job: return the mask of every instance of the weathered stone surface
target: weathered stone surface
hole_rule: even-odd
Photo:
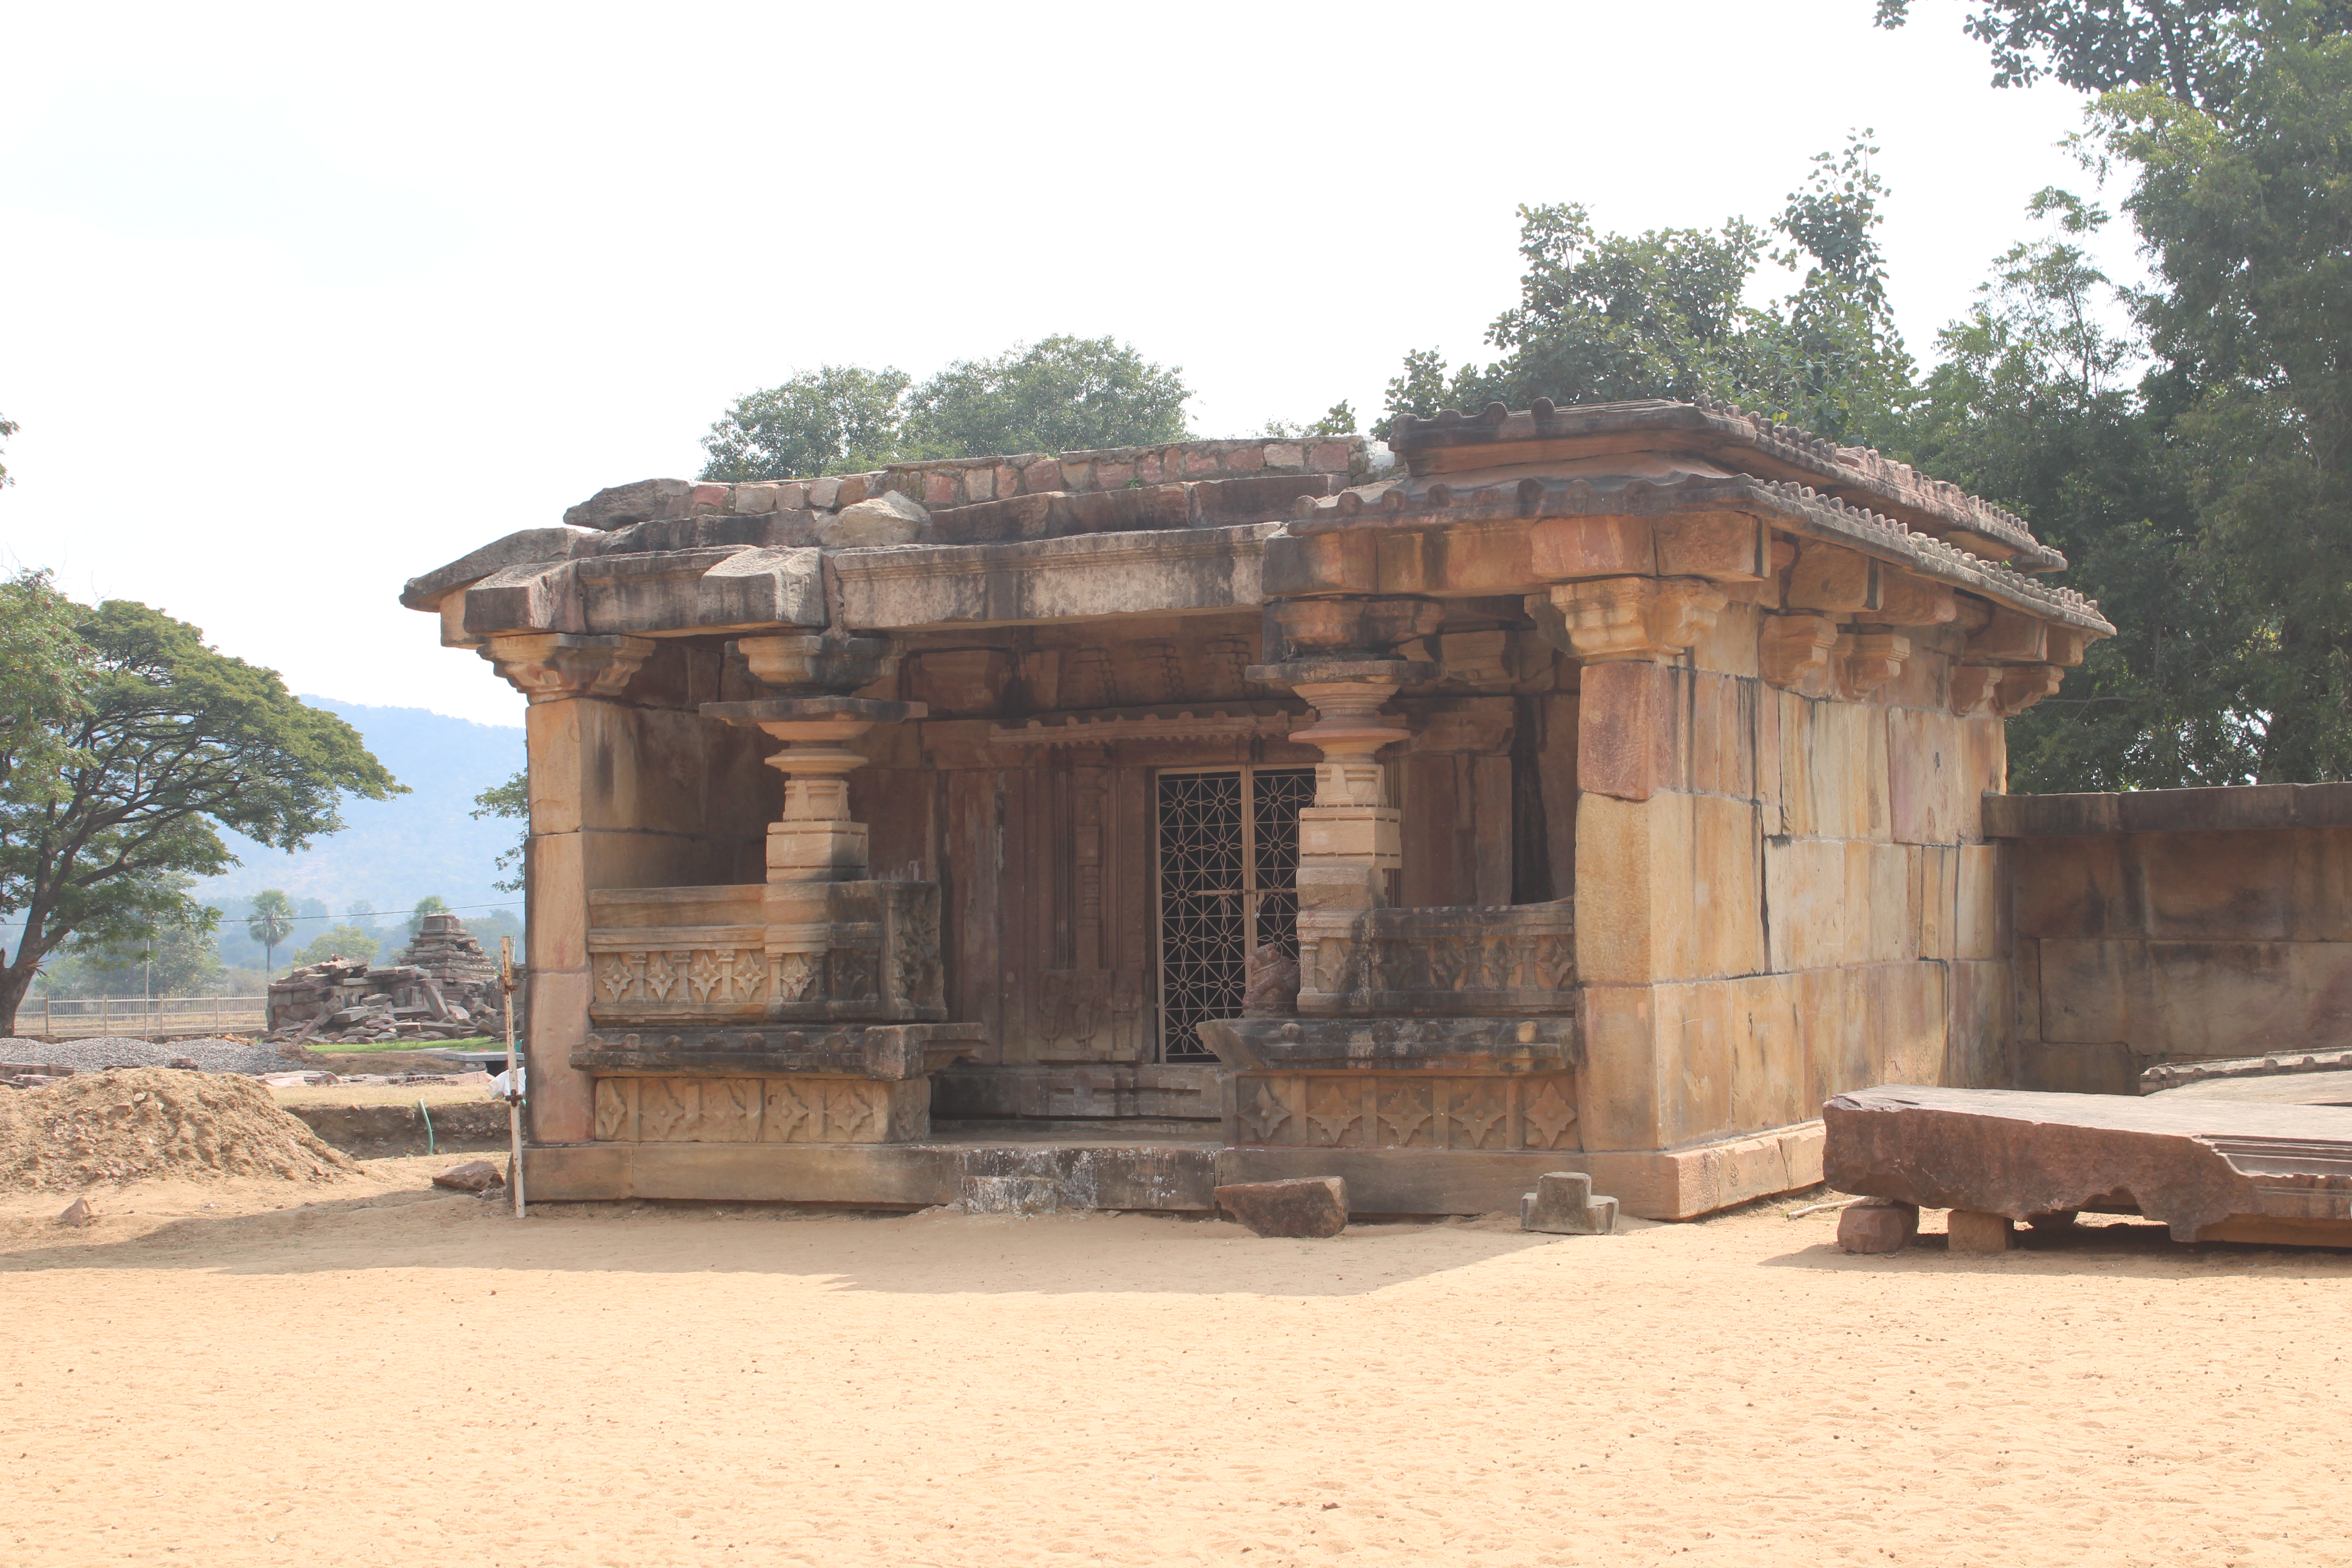
[[[2352,1246],[2352,1114],[2335,1108],[2231,1104],[2157,1096],[2070,1095],[1897,1085],[1837,1095],[1826,1103],[1825,1178],[1840,1190],[2021,1220],[2063,1211],[2140,1213],[2169,1226],[2176,1239],[2191,1240],[2236,1222],[2289,1222]]]
[[[1219,1185],[1213,1194],[1218,1205],[1258,1237],[1328,1239],[1344,1231],[1349,1216],[1346,1183],[1339,1177],[1323,1177]]]
[[[587,500],[566,510],[563,520],[568,526],[608,531],[657,517],[681,515],[689,504],[695,487],[687,481],[671,479],[656,479],[604,489]]]
[[[1526,1231],[1568,1235],[1612,1235],[1619,1205],[1616,1197],[1592,1194],[1592,1178],[1587,1173],[1548,1173],[1539,1178],[1536,1191],[1523,1195],[1519,1214],[1521,1228]]]
[[[478,1194],[493,1185],[504,1185],[504,1176],[499,1166],[488,1160],[476,1160],[464,1163],[432,1177],[434,1186]]]
[[[1837,1230],[1837,1244],[1849,1254],[1891,1254],[1900,1252],[1910,1245],[1918,1234],[1918,1206],[1892,1199],[1866,1199],[1842,1211]]]
[[[1300,979],[1298,959],[1271,942],[1257,948],[1248,955],[1243,1006],[1244,1015],[1255,1017],[1282,1017],[1296,1015]]]
[[[818,523],[818,543],[830,549],[905,544],[917,541],[931,516],[921,504],[894,490],[843,508],[832,521]]]
[[[78,1197],[58,1215],[55,1223],[62,1226],[79,1228],[95,1223],[97,1216],[87,1197]]]

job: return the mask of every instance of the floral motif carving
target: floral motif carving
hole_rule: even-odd
[[[632,1115],[633,1085],[631,1080],[607,1078],[595,1079],[593,1137],[599,1141],[625,1141],[630,1136]]]
[[[1354,1071],[1241,1076],[1234,1083],[1234,1111],[1227,1136],[1235,1143],[1297,1147],[1444,1148],[1486,1151],[1571,1151],[1579,1147],[1573,1074],[1563,1072],[1480,1074]]]
[[[1362,1124],[1364,1118],[1364,1087],[1360,1081],[1339,1079],[1318,1079],[1310,1081],[1307,1115],[1312,1142],[1319,1146],[1340,1146],[1351,1142],[1349,1134]]]
[[[1525,1146],[1549,1150],[1563,1147],[1562,1139],[1577,1120],[1577,1112],[1556,1081],[1547,1081],[1525,1099],[1522,1108],[1523,1136],[1521,1142]]]

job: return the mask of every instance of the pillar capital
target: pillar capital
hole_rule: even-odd
[[[618,696],[656,646],[654,639],[613,634],[515,633],[493,635],[478,651],[532,704],[580,697],[610,699]]]
[[[1561,615],[1572,651],[1587,662],[1628,661],[1671,662],[1710,630],[1729,598],[1723,589],[1706,579],[1626,576],[1554,584],[1549,590],[1549,603]]]
[[[867,760],[848,745],[879,723],[920,719],[927,714],[926,705],[827,695],[702,704],[700,712],[722,721],[753,727],[786,744],[765,762],[786,776],[782,817],[768,827],[767,879],[770,883],[860,881],[868,879],[868,829],[849,816],[846,775]]]

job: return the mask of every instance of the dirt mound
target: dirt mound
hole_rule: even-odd
[[[169,1069],[132,1068],[77,1076],[47,1086],[0,1094],[0,1190],[68,1190],[152,1178],[267,1177],[313,1183],[332,1181],[357,1169],[353,1162],[276,1105],[268,1090],[247,1078]]]

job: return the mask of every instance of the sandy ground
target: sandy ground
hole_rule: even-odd
[[[1362,1227],[1332,1243],[1261,1241],[1224,1223],[1138,1217],[840,1216],[638,1205],[545,1211],[519,1226],[500,1206],[422,1189],[434,1161],[383,1161],[317,1202],[263,1185],[138,1187],[100,1196],[96,1227],[54,1229],[55,1198],[0,1200],[0,1430],[9,1477],[0,1559],[10,1563],[1120,1563],[2317,1564],[2352,1563],[2352,1254],[2172,1246],[2139,1225],[2106,1227],[2056,1250],[1849,1259],[1829,1245],[1834,1221],[1760,1210],[1604,1238],[1534,1238],[1491,1222]]]

